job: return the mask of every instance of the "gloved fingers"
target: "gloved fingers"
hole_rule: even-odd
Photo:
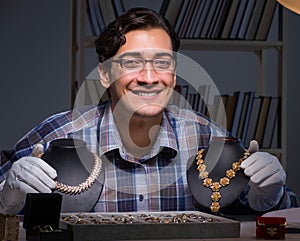
[[[28,193],[38,193],[38,191],[34,188],[29,185],[22,180],[20,179],[19,178],[16,182],[18,187],[18,190],[20,190],[20,192],[24,194],[24,195]]]
[[[36,157],[29,157],[23,161],[26,163],[22,165],[25,166],[26,166],[26,164],[30,165],[31,167],[33,166],[37,167],[43,171],[45,173],[52,179],[55,179],[57,177],[57,173],[55,169],[51,167],[51,166],[41,159]]]
[[[250,177],[250,181],[255,184],[259,186],[259,187],[266,186],[266,184],[272,184],[271,181],[273,181],[273,183],[281,182],[282,177],[281,179],[280,169],[275,165],[271,164],[272,165],[268,165],[263,168],[259,170],[254,174]],[[269,181],[266,180],[270,179],[269,180]],[[278,174],[280,175],[277,175]]]
[[[250,140],[249,148],[248,149],[250,153],[254,153],[259,151],[259,145],[257,141],[256,140],[252,140],[251,142]]]
[[[268,153],[264,152],[256,152],[251,155],[241,163],[241,167],[243,170],[244,168],[246,172],[246,176],[248,171],[250,173],[248,174],[258,171],[258,169],[263,167],[267,165],[271,162],[274,157]],[[248,169],[247,172],[246,169],[247,169]]]
[[[258,152],[254,153],[244,161],[242,162],[241,166],[244,170],[245,175],[249,176],[252,183],[259,187],[264,187],[272,185],[276,183],[281,183],[281,184],[285,183],[286,175],[281,165],[276,157],[268,153],[264,152]]]
[[[27,184],[38,191],[39,192],[49,192],[50,190],[55,188],[55,181],[50,177],[42,170],[38,167],[33,165],[28,167],[28,165],[22,167],[22,172],[18,173],[16,178]]]
[[[266,188],[264,187],[268,188],[272,186],[280,186],[282,187],[284,185],[285,181],[285,175],[284,177],[280,171],[279,171],[277,172],[268,178],[267,178],[259,184],[260,189],[261,188]]]
[[[39,156],[43,154],[43,149],[44,149],[42,144],[39,144],[35,145],[31,154],[31,156],[36,157],[41,157]]]

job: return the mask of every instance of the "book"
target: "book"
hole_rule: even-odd
[[[264,131],[262,143],[261,148],[271,148],[273,135],[274,135],[275,129],[276,119],[278,118],[279,102],[280,104],[279,97],[272,97],[267,117],[266,124]]]
[[[187,85],[182,85],[181,88],[180,104],[179,106],[182,108],[186,108],[188,104],[188,98],[189,90],[189,86]]]
[[[203,4],[202,4],[198,15],[199,15],[198,19],[197,17],[196,26],[194,30],[193,37],[194,38],[198,39],[200,36],[205,20],[209,10],[210,6],[212,0],[203,0]]]
[[[251,111],[250,113],[248,126],[246,129],[245,137],[244,141],[244,145],[245,147],[249,147],[250,141],[254,139],[255,135],[255,131],[257,126],[257,122],[258,122],[261,105],[262,101],[262,97],[254,97]]]
[[[226,106],[228,98],[229,95],[225,94],[218,96],[216,94],[215,99],[214,107],[215,107],[214,121],[225,128],[226,128],[227,125],[226,120]]]
[[[243,17],[245,13],[247,6],[248,0],[240,0],[236,14],[236,15],[233,22],[232,29],[231,29],[229,38],[231,39],[235,39],[237,38],[238,30],[240,27],[242,20]]]
[[[198,19],[201,13],[200,8],[201,10],[202,4],[203,4],[205,0],[197,0],[195,4],[193,13],[190,20],[187,30],[185,34],[185,38],[193,38],[193,32],[195,28],[197,23],[197,19]]]
[[[210,85],[200,85],[198,89],[198,93],[200,94],[199,105],[198,109],[200,113],[204,114],[205,116],[207,113],[207,107],[210,91]]]
[[[189,0],[189,3],[187,7],[185,17],[184,15],[183,21],[178,33],[179,37],[184,38],[191,20],[192,15],[193,17],[194,8],[195,10],[195,5],[197,0]]]
[[[102,31],[105,27],[104,20],[103,21],[101,10],[99,5],[98,0],[88,0],[87,3],[87,14],[88,18],[91,28],[93,36],[98,36]]]
[[[231,132],[232,126],[234,115],[235,110],[236,106],[237,96],[231,95],[229,95],[227,100],[226,107],[226,129],[230,132]]]
[[[215,28],[211,37],[212,38],[217,39],[221,38],[221,32],[224,26],[225,22],[226,18],[227,19],[229,11],[231,6],[232,0],[224,0],[223,3],[222,8],[221,8],[219,16],[216,23]]]
[[[280,148],[282,146],[280,138],[281,134],[281,133],[278,132],[278,128],[281,128],[277,125],[279,125],[279,112],[277,116],[277,118],[276,116],[274,131],[272,135],[271,146],[270,148]]]
[[[255,139],[259,144],[261,147],[262,143],[262,142],[264,131],[266,124],[267,117],[270,105],[271,99],[271,97],[269,96],[263,96],[262,99],[261,109],[260,110],[259,117],[255,134]]]
[[[103,17],[105,25],[106,26],[110,23],[116,19],[117,15],[114,8],[112,0],[98,0],[99,4],[100,4],[101,10]]]
[[[163,16],[168,19],[168,20],[173,27],[174,27],[180,11],[181,11],[181,7],[183,3],[184,0],[173,0],[171,1],[167,0],[163,0],[167,2],[168,2],[167,7],[165,10],[161,10],[165,13],[161,15]],[[163,4],[162,7],[160,8],[163,8]]]
[[[122,15],[125,11],[125,7],[123,1],[124,0],[113,0],[113,4],[115,11],[117,15],[118,16]]]
[[[198,106],[197,106],[199,94],[195,93],[193,93],[193,96],[192,107],[194,111],[197,111]]]
[[[237,37],[239,39],[245,39],[246,32],[249,25],[250,19],[252,15],[254,10],[255,4],[256,1],[260,1],[262,0],[249,0],[247,4],[245,12],[242,18],[241,23],[238,30]]]
[[[194,110],[198,112],[199,112],[199,105],[201,97],[199,93],[194,94],[196,95],[195,100],[195,105]]]
[[[221,30],[221,34],[220,38],[223,39],[229,39],[230,34],[234,21],[238,9],[239,3],[240,0],[232,0],[228,14],[225,22],[224,25],[223,29]]]
[[[178,34],[182,25],[185,14],[186,16],[186,12],[189,2],[189,0],[184,0],[182,5],[177,19],[176,20],[176,21],[174,29],[177,34]]]
[[[250,19],[249,25],[246,32],[245,37],[246,40],[254,40],[256,32],[258,28],[259,23],[264,9],[264,7],[266,0],[257,0],[254,8],[253,13]]]
[[[208,37],[208,32],[213,20],[213,17],[217,9],[217,8],[219,1],[220,0],[212,0],[207,14],[205,20],[203,24],[203,27],[200,34],[200,38],[205,39]]]
[[[168,6],[170,2],[170,0],[163,0],[162,4],[159,11],[160,15],[165,16]]]
[[[188,101],[186,107],[186,108],[190,109],[194,109],[195,97],[194,93],[188,93],[188,100],[187,98]]]
[[[238,91],[237,91],[233,93],[237,98],[235,111],[234,114],[232,126],[231,133],[233,136],[237,137],[238,133],[239,122],[240,120],[242,108],[244,100],[244,92]]]
[[[244,142],[246,135],[247,130],[249,122],[250,114],[252,109],[255,93],[254,91],[250,91],[245,93],[244,101],[242,110],[241,117],[239,125],[238,136],[241,140],[243,142]]]
[[[207,33],[207,38],[210,39],[212,38],[214,31],[215,30],[218,19],[220,16],[221,15],[221,11],[225,2],[224,0],[220,0],[217,4],[215,11],[213,15],[213,17]]]
[[[267,39],[270,28],[275,10],[277,5],[275,4],[277,3],[276,0],[266,0],[266,3],[264,9],[263,14],[259,23],[255,38],[257,40],[265,40]]]

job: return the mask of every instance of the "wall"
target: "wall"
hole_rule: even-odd
[[[300,15],[294,13],[290,11],[287,11],[288,15],[287,40],[287,82],[288,80],[287,89],[287,111],[288,115],[287,122],[287,159],[288,163],[287,167],[288,179],[288,184],[292,189],[296,191],[300,198],[300,179],[299,172],[300,168],[299,147],[300,142],[299,139],[300,133],[299,129],[300,117],[299,92],[300,88],[300,67],[299,69],[300,47],[299,45],[300,41]]]
[[[0,3],[0,29],[1,33],[0,44],[0,108],[1,112],[0,125],[0,149],[11,148],[17,140],[38,123],[49,115],[69,108],[70,100],[69,82],[70,76],[70,1],[50,0],[46,1],[32,0],[25,1],[15,0],[2,0]]]
[[[1,110],[0,127],[0,149],[9,148],[23,135],[42,120],[51,114],[68,109],[70,104],[70,0],[29,0],[25,1],[17,0],[1,0],[0,5],[0,28],[1,32],[0,45],[0,106]],[[288,125],[287,132],[288,136],[287,162],[288,184],[300,197],[300,190],[298,170],[300,170],[298,145],[300,132],[298,126],[300,122],[298,93],[299,87],[299,77],[300,31],[300,16],[287,10],[288,23],[287,38],[288,92],[287,107],[288,117]],[[231,92],[232,90],[249,88],[243,83],[253,83],[257,76],[256,56],[252,53],[225,53],[184,51],[188,55],[196,60],[203,66],[223,92]],[[138,5],[152,7],[158,10],[161,0],[149,1],[142,1],[126,0],[128,8]],[[88,49],[87,53],[86,74],[95,68],[97,63],[93,49]],[[272,71],[274,67],[271,61],[269,77],[276,76]],[[268,88],[273,89],[272,84]]]

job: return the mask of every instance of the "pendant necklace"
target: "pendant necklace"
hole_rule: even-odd
[[[206,170],[206,166],[202,157],[204,149],[200,149],[197,154],[196,158],[197,162],[197,169],[199,172],[199,179],[203,179],[202,185],[206,187],[211,189],[213,192],[211,196],[211,198],[212,202],[210,207],[211,211],[216,213],[220,210],[220,206],[219,201],[221,198],[220,189],[230,184],[230,180],[234,178],[236,174],[236,172],[240,170],[240,166],[243,161],[250,156],[250,152],[246,149],[242,157],[236,162],[232,163],[232,165],[231,169],[226,170],[225,175],[224,177],[221,177],[219,181],[212,182],[214,181],[209,177],[209,173]]]

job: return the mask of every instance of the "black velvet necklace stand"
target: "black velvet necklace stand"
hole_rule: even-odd
[[[51,142],[48,148],[41,158],[45,161],[57,171],[57,181],[64,184],[72,186],[76,186],[85,181],[90,174],[94,164],[95,158],[93,154],[88,149],[84,141],[76,139],[58,139]],[[98,177],[91,187],[84,191],[78,194],[68,194],[55,190],[54,193],[58,192],[63,195],[62,202],[61,212],[65,213],[68,212],[88,212],[92,210],[100,196],[104,185],[104,167],[102,162],[102,169]]]
[[[226,138],[221,137],[219,138],[214,138],[211,142],[206,150],[204,150],[202,159],[207,167],[206,169],[209,173],[209,178],[211,178],[213,182],[219,182],[221,178],[226,176],[226,170],[232,169],[232,163],[238,161],[244,154],[245,149],[244,148],[239,140],[235,138]],[[210,188],[204,186],[203,181],[199,176],[197,161],[195,157],[189,159],[187,169],[187,179],[190,190],[196,202],[205,207],[210,209],[210,205],[212,204],[211,196],[213,192]],[[241,193],[248,183],[249,179],[244,173],[242,169],[237,171],[235,177],[231,179],[229,185],[221,188],[220,191],[221,196],[219,203],[221,207],[220,212],[224,206],[225,207],[229,205],[238,198]]]

